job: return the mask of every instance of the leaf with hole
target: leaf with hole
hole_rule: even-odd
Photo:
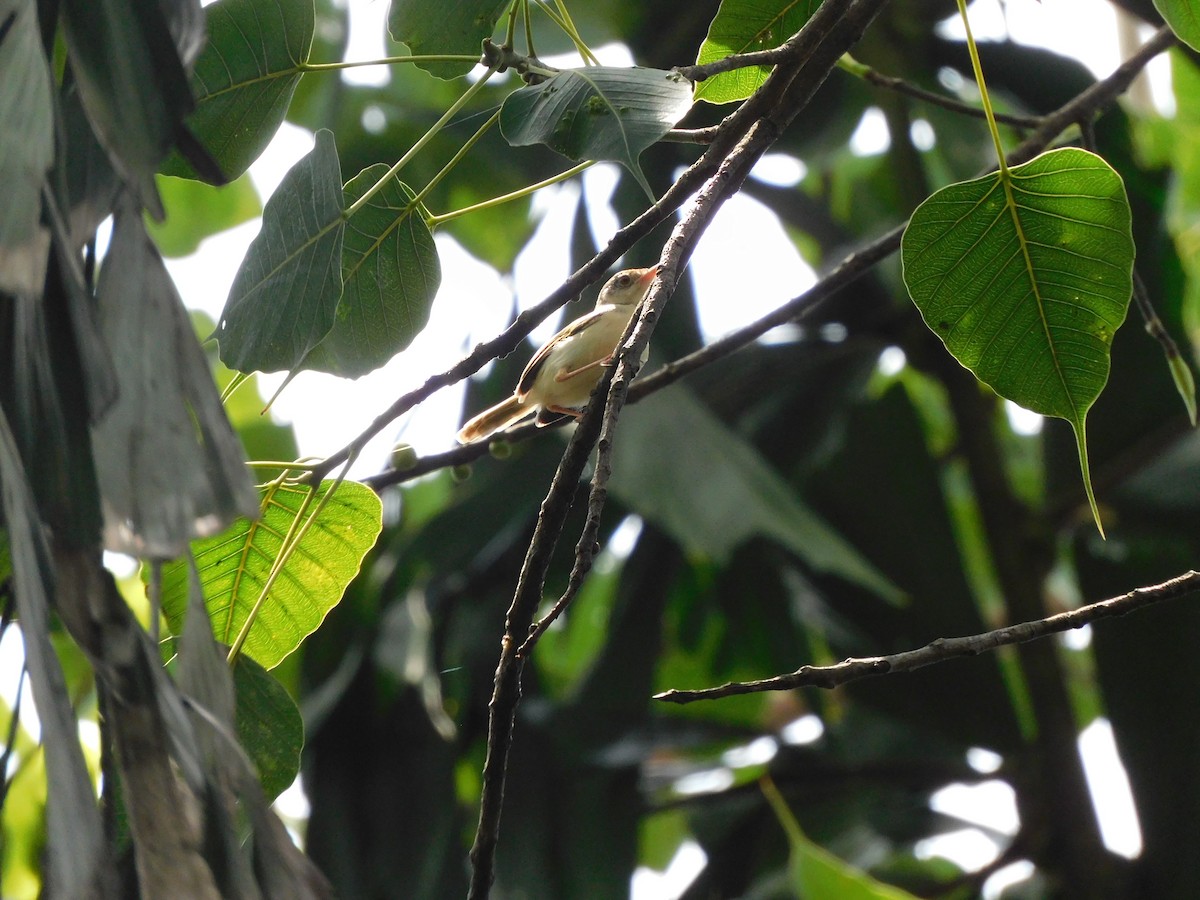
[[[414,191],[394,177],[349,219],[344,237],[342,259],[343,290],[333,328],[305,359],[301,366],[355,379],[385,364],[397,353],[406,348],[425,325],[440,282],[440,265],[433,237],[419,208],[413,208]],[[345,205],[349,208],[387,173],[387,166],[378,163],[362,171],[345,186]]]
[[[1066,419],[1075,431],[1085,489],[1099,524],[1087,460],[1085,428],[1087,413],[1108,380],[1112,337],[1126,316],[1132,292],[1133,245],[1130,208],[1120,176],[1100,157],[1074,147],[1048,152],[1023,165],[939,190],[916,209],[902,239],[903,280],[925,321],[960,362],[1003,397],[1037,413]]]
[[[526,87],[509,95],[502,106],[500,124],[503,135],[513,147],[542,143],[571,159],[613,160],[625,165],[650,197],[654,196],[638,162],[642,151],[665,136],[691,107],[691,85],[677,73],[645,68],[592,67],[562,71],[540,84]]]
[[[261,515],[257,521],[242,519],[220,535],[191,544],[216,640],[233,646],[246,628],[243,652],[266,668],[272,668],[296,649],[339,601],[381,531],[381,507],[379,499],[369,488],[354,482],[342,482],[327,503],[321,504],[334,482],[324,480],[315,496],[305,487],[289,484],[271,484],[262,490]],[[163,611],[172,633],[180,634],[187,605],[187,567],[185,562],[174,562],[163,567]],[[303,530],[303,536],[291,547],[265,598],[261,593],[284,547],[284,539]]]
[[[228,180],[240,176],[266,147],[282,122],[311,51],[315,26],[313,0],[221,0],[207,7],[208,40],[196,64],[191,81],[197,108],[187,121],[190,128],[211,155]],[[174,153],[161,168],[165,174],[196,178],[191,166]]]
[[[697,65],[711,63],[732,55],[776,48],[801,29],[820,4],[820,0],[723,0],[700,47],[696,61]],[[771,70],[770,66],[751,66],[720,73],[695,85],[694,99],[720,104],[744,100],[753,94],[765,81]]]
[[[331,331],[342,292],[341,265],[344,227],[343,196],[338,157],[331,131],[318,130],[314,149],[290,170],[265,206],[261,230],[251,245],[237,273],[216,330],[222,363],[241,372],[292,370]]]

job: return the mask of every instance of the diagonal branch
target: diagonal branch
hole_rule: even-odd
[[[493,879],[507,763],[513,735],[524,658],[517,654],[538,606],[550,557],[564,526],[573,491],[603,426],[606,438],[611,435],[639,359],[666,302],[699,237],[721,204],[740,189],[751,168],[805,105],[836,64],[838,56],[856,42],[886,0],[828,0],[790,43],[812,50],[796,57],[794,68],[775,70],[758,94],[725,120],[717,137],[691,170],[716,165],[664,249],[658,275],[626,340],[621,345],[570,442],[542,507],[508,614],[491,700],[479,822],[471,852],[472,871],[468,897],[477,900],[488,897]],[[602,476],[593,483],[591,512],[598,516],[603,505],[604,481]],[[611,468],[611,440],[605,439],[598,454],[597,473]],[[603,424],[597,413],[604,406]],[[587,567],[580,557],[576,565]]]
[[[711,688],[695,690],[671,690],[655,695],[654,699],[678,704],[758,692],[787,690],[810,686],[829,689],[867,677],[906,672],[955,658],[976,656],[1003,646],[1027,642],[1070,630],[1107,618],[1122,616],[1158,603],[1179,598],[1200,589],[1200,572],[1191,570],[1160,584],[1137,588],[1125,594],[1037,620],[1029,621],[970,636],[937,639],[919,648],[883,656],[847,659],[840,663],[827,666],[803,666],[795,672],[750,682],[733,682]]]

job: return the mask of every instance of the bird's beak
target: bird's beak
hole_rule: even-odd
[[[648,285],[657,274],[659,267],[657,264],[646,269],[643,275],[638,279],[640,283]]]

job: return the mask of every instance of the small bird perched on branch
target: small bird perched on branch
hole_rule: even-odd
[[[457,434],[457,440],[464,444],[484,439],[532,414],[537,413],[539,426],[551,423],[565,414],[578,419],[601,375],[601,368],[610,362],[633,314],[648,292],[659,267],[624,270],[612,276],[601,290],[594,308],[562,329],[536,352],[524,370],[513,395],[469,420]]]

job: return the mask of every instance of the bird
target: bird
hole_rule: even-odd
[[[647,294],[658,270],[658,266],[622,270],[612,276],[601,289],[595,307],[563,328],[537,351],[526,366],[512,396],[478,414],[465,423],[457,434],[458,443],[466,444],[485,439],[535,413],[539,427],[555,422],[564,416],[579,418],[602,374],[602,367],[610,362],[633,314]]]

